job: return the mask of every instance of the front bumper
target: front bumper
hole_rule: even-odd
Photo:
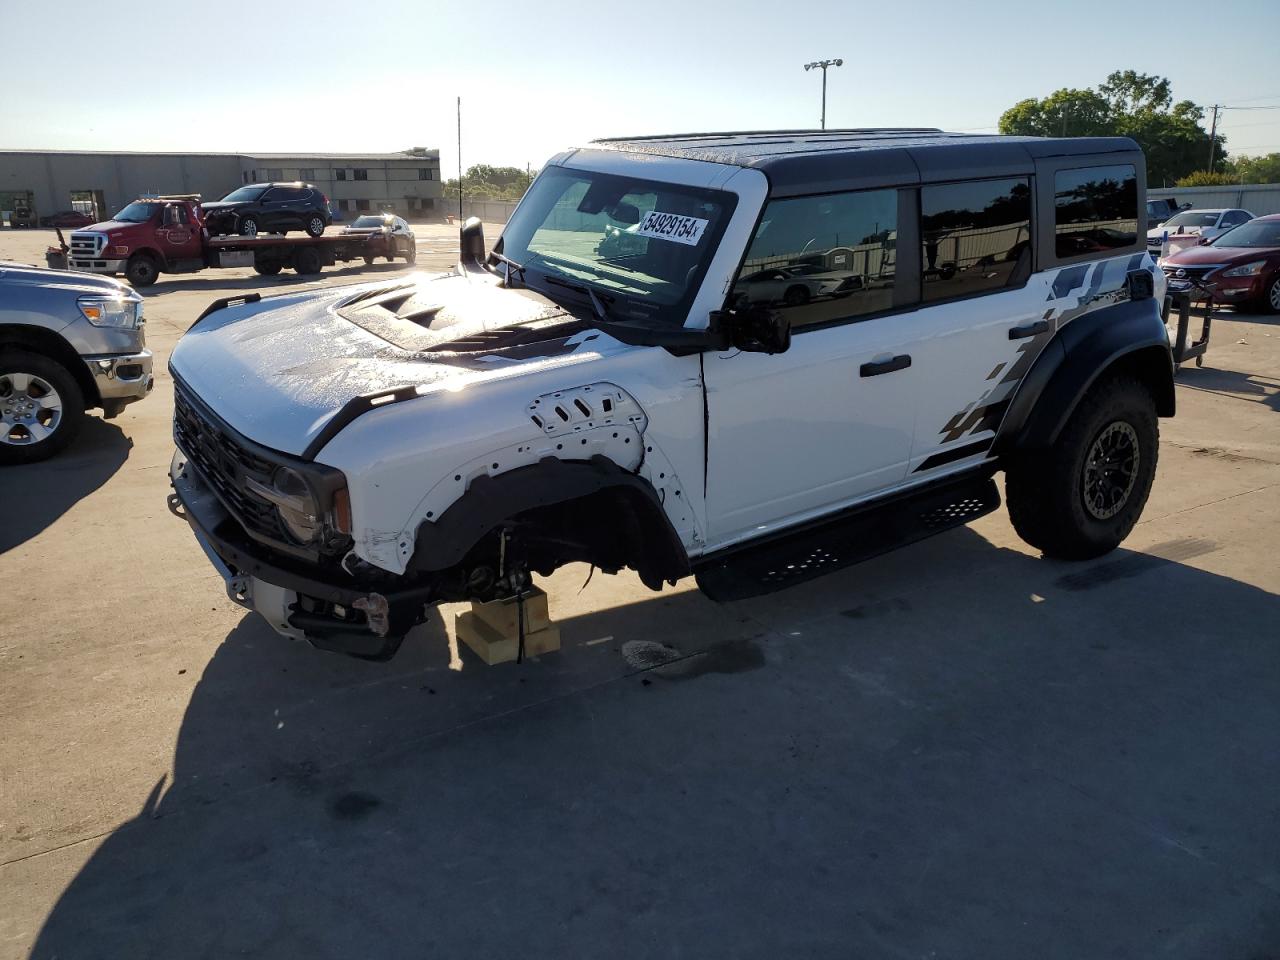
[[[281,635],[305,640],[316,648],[374,660],[387,660],[397,651],[406,633],[423,618],[426,605],[435,601],[434,588],[429,584],[379,591],[358,588],[345,571],[325,571],[273,553],[248,537],[182,453],[176,450],[169,470],[173,492],[169,498],[169,510],[189,523],[198,542],[223,580],[229,600],[259,614]]]
[[[140,352],[122,355],[118,354],[83,357],[96,386],[104,408],[110,416],[114,416],[123,406],[146,397],[154,386],[152,370],[153,358],[150,349],[144,349]]]
[[[112,275],[121,273],[125,271],[126,260],[120,259],[86,258],[73,257],[68,259],[68,266],[71,270]]]

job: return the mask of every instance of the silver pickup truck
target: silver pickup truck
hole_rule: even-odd
[[[109,420],[127,405],[146,396],[152,387],[152,354],[145,346],[142,298],[128,286],[109,278],[0,262],[0,466],[35,462],[56,454],[72,440],[87,408],[100,408]]]

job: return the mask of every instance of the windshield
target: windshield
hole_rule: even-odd
[[[610,310],[617,318],[660,319],[680,326],[735,203],[734,195],[692,187],[550,166],[536,179],[503,233],[500,253],[528,268],[532,285],[538,286],[538,274],[565,283],[587,285],[612,298]]]
[[[1219,236],[1212,244],[1217,247],[1263,248],[1280,247],[1280,221],[1253,221],[1236,227]]]
[[[159,210],[162,205],[158,203],[149,203],[136,201],[129,204],[113,216],[113,220],[126,222],[143,223],[147,221]]]
[[[246,187],[242,187],[230,193],[222,198],[222,202],[240,202],[257,200],[266,191],[267,187],[259,186],[250,186]]]
[[[1176,215],[1167,221],[1164,226],[1169,227],[1185,226],[1190,227],[1213,227],[1217,221],[1219,213],[1213,212],[1187,211]]]
[[[380,227],[384,225],[384,218],[380,216],[366,216],[359,217],[352,223],[352,227],[368,228],[369,227]]]

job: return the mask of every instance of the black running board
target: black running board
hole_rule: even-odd
[[[969,475],[851,509],[840,515],[783,531],[771,538],[720,551],[694,563],[693,568],[699,588],[712,599],[723,602],[766,594],[802,583],[966,523],[997,509],[1001,500],[994,480],[988,475]]]

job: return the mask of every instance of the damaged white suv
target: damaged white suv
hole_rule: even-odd
[[[916,129],[695,135],[603,141],[552,158],[489,253],[476,221],[462,228],[460,267],[446,275],[214,303],[172,353],[176,398],[172,509],[188,521],[236,602],[259,612],[278,632],[360,657],[389,657],[433,602],[514,596],[536,575],[579,560],[613,573],[629,566],[654,590],[692,574],[706,593],[722,601],[775,590],[966,522],[999,506],[993,473],[1004,469],[1010,513],[1018,533],[1049,556],[1084,559],[1112,549],[1132,530],[1150,491],[1158,449],[1157,417],[1174,414],[1171,355],[1161,313],[1165,280],[1146,252],[1144,157],[1132,140],[975,137]]]

